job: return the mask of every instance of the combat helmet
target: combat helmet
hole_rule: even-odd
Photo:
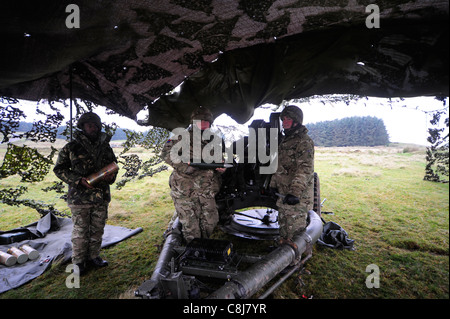
[[[194,120],[200,120],[207,121],[210,123],[214,122],[213,121],[213,116],[209,109],[205,107],[201,106],[200,106],[192,112],[191,117],[191,122]]]
[[[303,114],[302,110],[298,107],[294,105],[287,105],[283,110],[280,115],[280,118],[282,118],[286,116],[292,119],[296,122],[302,125],[303,119]]]
[[[84,129],[83,128],[84,123],[94,123],[101,131],[102,126],[100,117],[96,114],[92,112],[89,112],[82,114],[77,123],[77,127],[80,129]]]

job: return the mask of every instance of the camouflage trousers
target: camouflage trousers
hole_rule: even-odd
[[[278,219],[280,234],[281,237],[285,239],[290,239],[292,240],[294,236],[302,232],[307,226],[308,206],[304,204],[300,203],[295,205],[282,204],[282,200],[279,199],[277,205],[278,203]]]
[[[219,217],[216,205],[215,198],[201,193],[192,192],[190,197],[172,197],[176,211],[171,223],[175,220],[177,215],[182,225],[182,231],[184,239],[189,243],[193,238],[209,238],[219,221]]]
[[[104,230],[108,214],[108,204],[103,204],[101,205],[89,206],[85,205],[75,206],[70,206],[72,214],[73,229],[72,232],[72,262],[75,264],[81,263],[99,256]]]

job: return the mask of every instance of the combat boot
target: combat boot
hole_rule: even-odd
[[[93,266],[97,268],[104,267],[108,266],[108,262],[105,260],[104,260],[99,256],[96,257],[90,260],[90,262]]]

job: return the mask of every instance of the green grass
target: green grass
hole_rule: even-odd
[[[423,181],[425,162],[424,150],[396,145],[391,147],[361,148],[318,148],[316,152],[315,169],[320,178],[322,199],[327,198],[323,210],[335,214],[322,216],[327,221],[333,221],[342,226],[355,241],[355,250],[336,250],[315,246],[313,256],[306,264],[306,271],[300,275],[302,286],[297,276],[293,276],[274,292],[273,299],[292,299],[312,296],[317,299],[406,298],[449,298],[449,185]],[[91,271],[81,278],[80,288],[66,289],[66,265],[55,264],[41,276],[18,288],[1,294],[0,298],[133,298],[133,292],[142,282],[150,277],[158,257],[157,245],[162,244],[162,234],[175,210],[169,192],[168,179],[170,172],[166,171],[158,175],[129,183],[121,190],[113,189],[108,223],[131,228],[142,227],[144,232],[102,251],[102,255],[110,262],[110,266],[96,271]],[[0,204],[0,229],[6,230],[35,221],[40,216],[32,209],[12,207]],[[54,192],[44,193],[40,189],[49,186],[55,177],[51,173],[43,183],[29,185],[29,197],[57,204],[57,208],[65,210],[65,205]],[[365,283],[368,273],[365,268],[371,264],[378,265],[380,272],[380,287],[368,289]],[[1,181],[2,187],[18,185],[18,177],[11,177]],[[250,250],[254,242],[227,236]],[[214,236],[223,236],[219,231]]]

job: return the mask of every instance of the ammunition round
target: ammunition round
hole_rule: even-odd
[[[16,257],[17,259],[17,263],[21,264],[26,262],[28,259],[28,255],[16,247],[10,247],[7,252],[12,255]]]
[[[11,266],[15,264],[17,262],[17,258],[16,257],[5,252],[0,251],[0,263],[1,263],[7,266]]]
[[[38,258],[39,258],[39,252],[30,246],[26,244],[25,244],[21,246],[20,249],[21,250],[29,256],[27,257],[31,260],[34,260]]]
[[[90,175],[86,178],[87,183],[91,185],[94,185],[103,179],[106,174],[112,174],[118,171],[119,169],[117,163],[113,162],[112,163],[103,168],[99,171]]]

